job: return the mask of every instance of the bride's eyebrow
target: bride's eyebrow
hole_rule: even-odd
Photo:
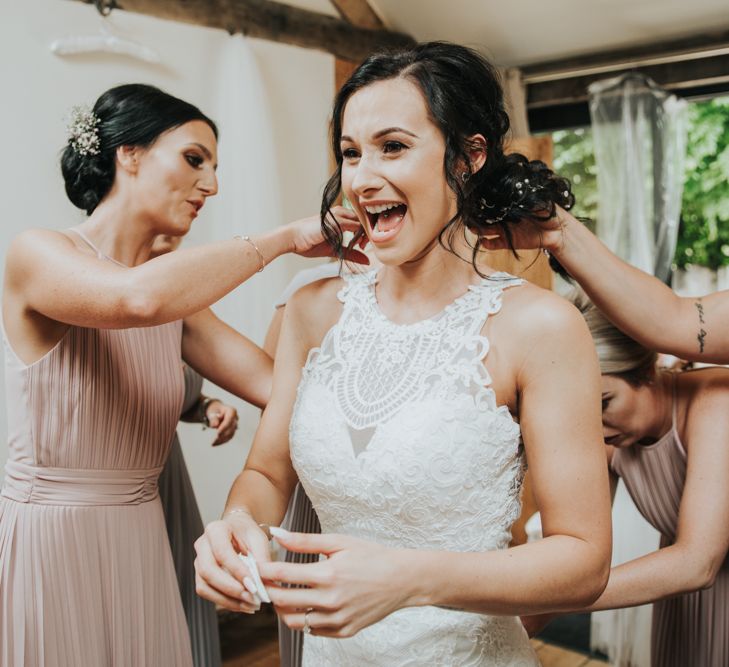
[[[400,127],[390,127],[378,131],[373,137],[373,138],[377,139],[389,134],[396,133],[403,133],[410,136],[414,138],[418,138],[418,135],[410,131]]]
[[[373,139],[378,139],[389,134],[396,133],[403,133],[410,136],[414,138],[420,138],[416,134],[410,131],[400,127],[390,127],[380,130],[373,135]],[[340,142],[344,142],[355,143],[353,139],[348,135],[342,135],[340,138]]]

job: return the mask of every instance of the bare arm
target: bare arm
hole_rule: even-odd
[[[658,279],[628,264],[614,254],[583,225],[568,213],[560,209],[558,219],[553,226],[539,235],[528,225],[516,230],[515,243],[519,248],[546,247],[583,288],[598,307],[623,331],[650,349],[671,354],[683,359],[712,363],[729,363],[729,290],[697,298],[680,297]],[[491,249],[506,247],[502,237],[483,242],[484,246]]]
[[[186,317],[212,304],[256,272],[260,266],[260,260],[252,244],[235,238],[163,255],[133,268],[124,268],[79,251],[68,237],[61,233],[47,230],[28,230],[15,239],[9,248],[6,270],[7,289],[22,296],[26,308],[58,322],[80,326],[103,328],[120,328],[136,326],[151,326]],[[268,262],[289,251],[306,250],[298,227],[287,226],[253,239]],[[311,220],[309,234],[314,235],[316,220]]]
[[[205,534],[195,543],[198,556],[196,563],[198,594],[234,611],[240,607],[236,595],[248,572],[236,555],[236,550],[251,551],[260,563],[269,560],[268,543],[257,523],[278,525],[284,516],[290,496],[297,481],[290,459],[288,430],[301,372],[309,349],[318,343],[328,323],[333,324],[336,319],[329,311],[332,303],[336,304],[337,280],[333,286],[313,285],[302,289],[286,306],[275,363],[271,399],[263,413],[245,468],[234,482],[229,494],[223,519],[207,525]],[[307,299],[310,292],[316,296]]]
[[[648,603],[711,586],[726,556],[729,545],[729,486],[726,479],[729,466],[729,382],[724,371],[720,371],[715,379],[709,382],[692,403],[686,427],[685,440],[688,444],[688,460],[686,481],[681,502],[675,543],[655,552],[621,565],[612,570],[606,590],[590,609],[595,610],[628,607]]]
[[[524,363],[520,381],[520,420],[535,495],[542,519],[544,540],[501,551],[478,554],[424,554],[416,559],[416,579],[428,586],[422,603],[460,607],[474,611],[501,614],[535,613],[570,607],[574,600],[594,600],[604,588],[609,567],[610,547],[609,491],[601,431],[599,371],[589,334],[576,311],[552,297],[549,314],[524,314],[538,333],[538,339]]]
[[[264,340],[263,349],[271,358],[275,358],[276,348],[277,348],[283,319],[285,306],[276,308],[268,329]]]
[[[218,318],[208,308],[184,319],[182,343],[182,356],[185,361],[208,380],[248,402],[258,407],[265,407],[270,397],[273,367],[273,360],[254,343]]]

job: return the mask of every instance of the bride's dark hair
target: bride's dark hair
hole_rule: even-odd
[[[509,119],[504,106],[503,93],[498,72],[484,57],[467,47],[445,42],[429,42],[407,49],[373,54],[362,63],[337,93],[334,103],[331,124],[331,140],[337,168],[325,186],[321,208],[322,226],[325,237],[341,258],[344,249],[342,230],[327,214],[340,194],[343,156],[340,145],[344,108],[354,93],[375,82],[401,77],[414,82],[423,94],[431,118],[445,138],[444,170],[446,179],[457,198],[457,211],[440,233],[441,244],[446,239],[447,247],[452,250],[455,234],[467,228],[478,236],[494,232],[495,227],[499,227],[515,255],[511,228],[517,224],[538,224],[554,216],[557,205],[569,210],[574,203],[569,181],[556,175],[542,161],[531,161],[521,154],[504,154],[504,139],[509,129]],[[468,138],[480,133],[486,140],[486,161],[481,169],[471,174],[469,152],[474,148]],[[477,271],[476,262],[478,247],[473,247],[472,262]]]

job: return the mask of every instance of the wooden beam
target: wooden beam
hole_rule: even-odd
[[[611,72],[633,68],[641,68],[649,66],[722,55],[729,53],[729,31],[725,30],[681,39],[594,53],[568,58],[520,66],[523,80],[527,85],[531,84],[592,74],[602,74],[607,75]]]
[[[725,83],[729,84],[729,55],[718,56],[640,67],[633,67],[606,73],[602,72],[568,78],[527,84],[527,107],[531,109],[584,102],[588,99],[588,86],[593,82],[630,71],[637,71],[649,77],[661,87],[679,94],[684,90],[704,86]]]
[[[328,52],[338,58],[355,62],[360,62],[375,50],[408,46],[416,43],[413,38],[405,34],[381,29],[375,30],[361,28],[339,19],[270,0],[115,0],[114,8],[148,15],[160,18],[227,30],[231,34],[240,33],[252,37],[260,38]],[[94,0],[73,0],[92,5]]]
[[[365,0],[329,0],[343,19],[356,26],[369,29],[381,29],[385,27],[378,14],[374,11],[369,3]]]

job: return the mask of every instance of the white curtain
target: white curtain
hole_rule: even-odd
[[[590,87],[590,109],[598,174],[599,206],[597,233],[615,253],[632,264],[666,281],[669,277],[676,242],[682,194],[687,135],[687,103],[666,92],[645,76],[635,73],[593,83]]]
[[[686,103],[665,92],[644,76],[632,73],[623,76],[597,82],[590,86],[590,108],[598,174],[599,208],[597,219],[597,234],[614,252],[630,263],[666,281],[670,276],[680,213],[687,130]],[[608,654],[612,664],[621,667],[650,667],[651,605],[641,607],[594,613],[592,617],[591,646]],[[659,534],[640,516],[621,481],[613,504],[613,566],[658,549]]]
[[[219,182],[220,194],[208,203],[211,209],[211,238],[216,239],[230,238],[236,235],[256,235],[270,230],[281,224],[280,189],[274,151],[274,133],[269,105],[257,61],[246,38],[240,34],[226,40],[210,70],[216,80],[215,97],[212,101],[212,114],[218,123],[220,132],[219,153]],[[273,305],[288,281],[288,275],[282,262],[274,261],[264,272],[253,277],[213,306],[216,314],[229,324],[261,344],[273,311]]]
[[[529,136],[529,130],[528,117],[526,105],[526,92],[522,77],[521,70],[517,68],[508,68],[502,71],[502,76],[505,104],[510,120],[512,138],[521,138]]]

